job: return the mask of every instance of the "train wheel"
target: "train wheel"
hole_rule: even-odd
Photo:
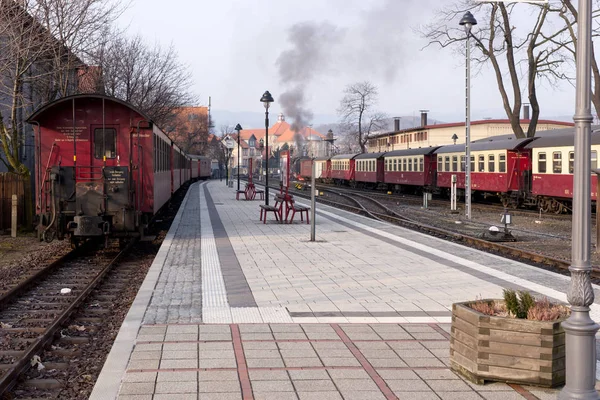
[[[71,235],[70,241],[71,247],[72,249],[76,249],[79,248],[80,244],[80,240],[79,239],[72,236]]]
[[[504,208],[509,208],[510,205],[511,207],[511,203],[510,198],[506,197],[502,197],[501,201]]]

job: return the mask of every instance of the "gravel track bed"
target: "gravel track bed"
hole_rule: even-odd
[[[11,393],[7,394],[0,400],[26,399],[37,398],[81,400],[88,399],[124,319],[161,245],[189,187],[185,185],[157,215],[148,235],[157,236],[152,242],[139,242],[118,265],[126,264],[129,272],[126,277],[127,283],[124,288],[117,293],[112,293],[114,284],[110,280],[119,274],[115,268],[84,304],[77,310],[61,332],[61,336],[66,336],[69,340],[56,338],[55,342],[40,355],[41,363],[50,366],[41,370],[31,369],[26,376],[22,377]],[[36,389],[25,384],[32,379],[54,379],[61,383],[61,389]],[[107,292],[116,295],[116,300],[111,302],[108,308],[103,302]],[[80,343],[72,338],[87,338],[87,342]],[[122,277],[115,278],[122,281]]]

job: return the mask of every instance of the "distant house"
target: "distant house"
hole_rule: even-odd
[[[279,114],[277,121],[269,128],[268,136],[269,144],[269,150],[266,149],[265,128],[251,129],[244,129],[240,131],[240,152],[238,153],[237,147],[237,134],[230,135],[236,142],[232,155],[232,162],[235,169],[239,163],[240,167],[240,174],[249,174],[249,169],[250,159],[252,159],[252,173],[259,170],[263,160],[265,161],[268,153],[272,159],[276,153],[282,150],[289,150],[293,157],[319,157],[327,155],[331,145],[330,142],[325,141],[326,137],[324,135],[310,127],[304,127],[298,130],[294,130],[290,124],[286,122],[284,114]],[[270,168],[277,168],[271,164],[270,164]]]

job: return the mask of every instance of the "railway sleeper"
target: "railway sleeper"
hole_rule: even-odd
[[[86,336],[64,336],[66,337],[62,337],[59,339],[59,343],[71,344],[75,344],[76,345],[89,343],[90,339]]]
[[[39,389],[45,390],[52,389],[58,389],[63,387],[65,385],[61,381],[51,378],[41,378],[43,379],[36,378],[38,379],[27,379],[22,383],[24,387],[34,388]]]

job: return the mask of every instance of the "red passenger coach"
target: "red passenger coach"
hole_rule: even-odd
[[[397,150],[386,153],[384,159],[385,168],[384,181],[386,183],[402,190],[407,189],[421,191],[422,187],[426,189],[435,187],[436,183],[436,176],[437,168],[436,157],[434,153],[440,146],[435,147]]]
[[[378,182],[383,182],[384,178],[384,153],[365,153],[357,155],[354,159],[355,163],[355,181],[360,186],[376,186]]]
[[[60,239],[68,237],[75,243],[84,238],[98,236],[126,237],[140,235],[149,217],[158,211],[169,199],[172,193],[191,177],[191,161],[149,118],[126,102],[102,95],[76,95],[57,100],[41,107],[27,121],[34,125],[36,149],[35,188],[36,211],[39,221],[37,229],[40,238],[49,241],[56,237]]]
[[[502,135],[471,142],[471,189],[473,194],[480,194],[498,196],[505,206],[518,206],[527,196],[531,155],[530,151],[524,148],[534,138],[516,139],[514,135]],[[465,144],[440,147],[435,152],[438,161],[437,170],[437,187],[449,190],[451,186],[452,174],[457,176],[457,187],[462,195],[464,195],[465,181]]]
[[[340,184],[347,183],[343,181],[353,181],[355,178],[355,164],[354,157],[358,154],[342,154],[331,157],[331,177],[335,182]]]
[[[198,155],[189,155],[191,162],[191,179],[202,179],[202,180],[210,178],[211,174],[211,159],[207,157]]]
[[[327,181],[331,179],[332,168],[331,165],[331,157],[318,157],[314,159],[316,164],[315,169],[315,178],[322,181]]]
[[[545,212],[562,213],[572,208],[573,188],[574,152],[574,128],[570,128],[537,133],[538,137],[525,147],[531,152],[532,167],[531,192],[532,202],[540,209]],[[598,168],[598,155],[600,151],[600,130],[591,130],[591,168],[592,172]],[[593,201],[597,201],[597,180],[596,175],[592,173],[590,185],[590,196]]]

